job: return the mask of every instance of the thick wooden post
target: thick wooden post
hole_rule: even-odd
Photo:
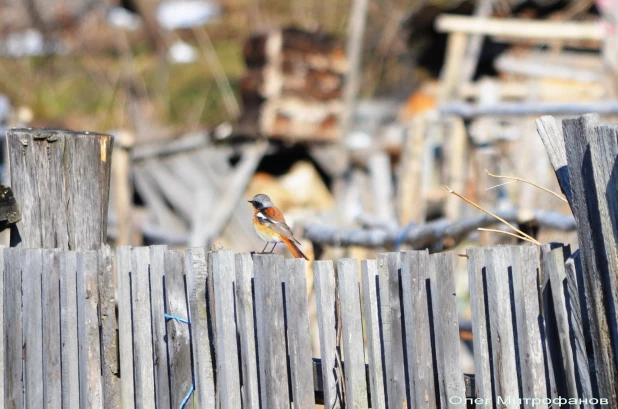
[[[7,134],[11,176],[11,185],[22,214],[22,220],[11,228],[11,246],[29,248],[59,248],[65,250],[97,250],[106,242],[107,218],[113,136],[88,132],[77,132],[62,130],[22,128],[9,130]]]

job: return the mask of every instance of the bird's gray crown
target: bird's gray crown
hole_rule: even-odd
[[[253,197],[253,199],[249,201],[257,207],[255,208],[265,208],[274,206],[271,200],[267,195],[263,194],[258,194]]]

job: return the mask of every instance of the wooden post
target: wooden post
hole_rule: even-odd
[[[106,242],[107,216],[113,136],[88,132],[77,132],[62,130],[20,128],[11,130],[7,133],[11,175],[11,185],[22,214],[22,220],[11,228],[11,246],[30,248],[59,248],[65,250],[97,250]]]

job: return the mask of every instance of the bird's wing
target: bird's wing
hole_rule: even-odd
[[[283,215],[278,209],[270,207],[256,213],[257,220],[263,225],[270,228],[276,232],[289,239],[296,243],[301,244],[293,237],[293,233],[291,229],[286,223]]]

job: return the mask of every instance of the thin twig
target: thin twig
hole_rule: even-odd
[[[485,190],[489,190],[502,186],[509,184],[515,183],[515,181],[508,181],[510,182],[506,182],[496,185],[490,187],[485,189]]]
[[[536,240],[522,231],[518,229],[508,222],[502,218],[489,211],[478,205],[456,192],[451,189],[447,186],[444,187],[451,193],[460,198],[471,205],[493,217],[505,224],[523,236],[527,238],[532,242],[538,245],[542,244]]]
[[[521,182],[529,184],[540,189],[557,197],[561,200],[568,203],[567,199],[555,192],[551,190],[541,186],[533,182],[517,177],[513,176],[497,175],[493,174],[486,169],[485,170],[485,171],[489,176],[497,178],[503,178]]]
[[[495,229],[479,228],[476,230],[491,232],[500,233],[510,235],[526,241],[531,242],[528,238],[518,235],[514,233],[502,230]]]

